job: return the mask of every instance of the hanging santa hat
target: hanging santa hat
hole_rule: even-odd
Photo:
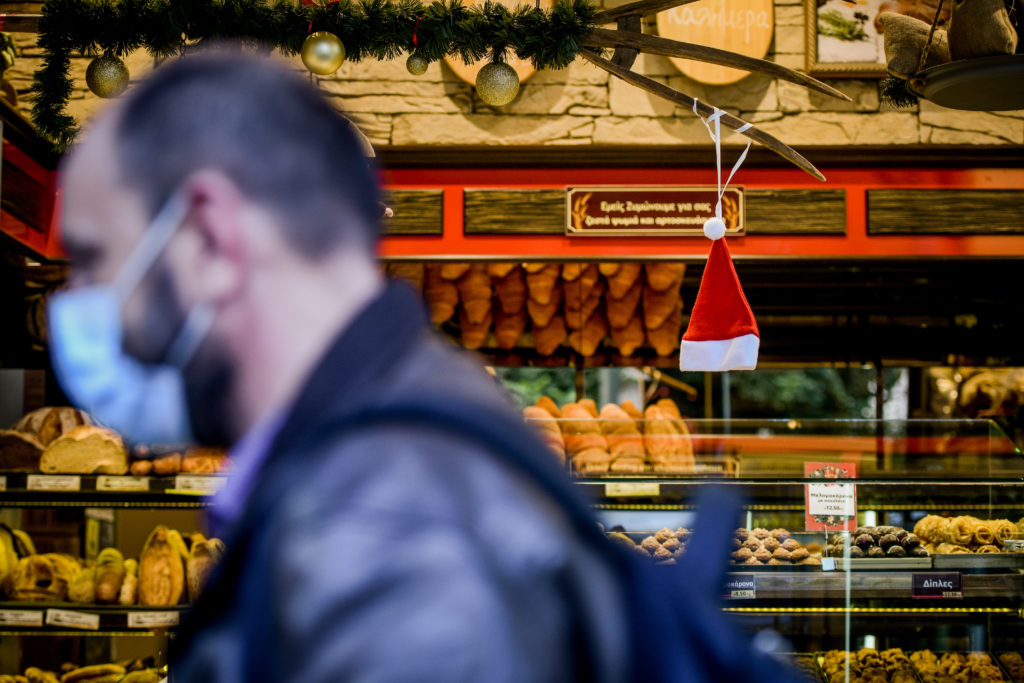
[[[725,241],[726,225],[722,218],[721,202],[724,191],[721,181],[720,119],[723,113],[716,108],[705,124],[715,144],[718,173],[718,201],[714,215],[704,223],[704,233],[713,243],[687,329],[682,338],[680,353],[680,369],[687,371],[714,371],[751,370],[756,368],[760,339],[757,325],[740,283]],[[745,158],[750,146],[749,141],[725,183],[726,187]],[[748,124],[738,129],[741,133]],[[697,105],[695,100],[694,109],[696,114]]]

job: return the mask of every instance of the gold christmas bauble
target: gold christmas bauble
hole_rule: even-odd
[[[429,61],[418,53],[414,53],[409,56],[406,63],[407,71],[413,75],[421,75],[425,73],[429,66]]]
[[[115,98],[124,91],[128,85],[130,76],[128,68],[122,60],[112,55],[106,54],[92,60],[86,69],[86,81],[89,88],[93,93],[102,98]]]
[[[345,58],[346,54],[345,46],[337,36],[327,31],[318,31],[309,35],[305,40],[301,49],[301,60],[308,70],[317,75],[331,75],[339,69]]]
[[[484,66],[477,75],[475,84],[478,93],[484,102],[493,106],[502,106],[512,101],[518,93],[520,84],[518,75],[512,67],[504,63],[492,63]]]

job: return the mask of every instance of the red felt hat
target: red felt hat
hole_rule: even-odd
[[[682,338],[680,353],[680,369],[690,371],[712,371],[751,370],[756,367],[759,345],[759,331],[752,312],[744,294],[724,239],[714,239],[687,330]]]

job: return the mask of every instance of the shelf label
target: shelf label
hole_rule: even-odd
[[[657,483],[645,482],[621,482],[617,483],[609,483],[605,484],[605,497],[655,497],[660,496],[660,485]]]
[[[35,610],[18,610],[4,609],[0,611],[0,625],[9,626],[36,627],[41,627],[43,623],[43,612]]]
[[[7,489],[7,479],[6,475],[0,475],[0,491],[6,491]]]
[[[149,479],[144,477],[101,475],[96,478],[96,490],[108,492],[149,492]]]
[[[201,475],[177,475],[175,479],[174,492],[202,495],[214,495],[226,485],[227,478],[223,476]]]
[[[81,490],[81,477],[76,475],[28,475],[27,480],[26,489],[32,491],[65,491],[76,492]]]
[[[163,628],[177,626],[179,623],[180,613],[177,611],[169,610],[167,611],[141,612],[129,612],[127,618],[127,624],[128,628]]]
[[[114,510],[110,508],[86,508],[85,513],[86,518],[98,521],[111,523],[115,522],[115,517]]]
[[[912,598],[941,599],[963,599],[962,578],[961,573],[913,573],[912,578]]]
[[[85,630],[99,630],[100,615],[91,613],[56,609],[47,609],[45,616],[45,624],[52,626],[60,626]]]
[[[832,482],[834,483],[805,484],[805,499],[806,507],[805,526],[808,531],[819,530],[854,530],[856,523],[856,484]],[[856,478],[856,463],[846,462],[833,463],[817,462],[805,462],[805,478],[831,480],[852,479]]]
[[[734,599],[752,599],[756,597],[756,578],[755,574],[730,574],[725,585],[723,597]]]

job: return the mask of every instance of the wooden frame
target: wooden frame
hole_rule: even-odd
[[[857,61],[845,62],[828,62],[822,63],[818,61],[818,5],[817,0],[803,0],[805,35],[805,70],[810,75],[818,77],[841,78],[880,78],[886,75],[886,65],[882,63]]]

